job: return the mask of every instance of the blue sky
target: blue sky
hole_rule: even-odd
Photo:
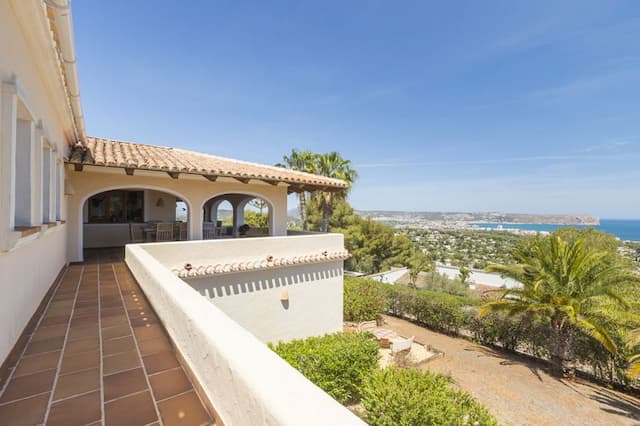
[[[542,213],[592,213],[608,218],[640,218],[640,5],[639,1],[427,2],[351,1],[242,2],[234,1],[145,2],[111,0],[107,2],[75,2],[73,11],[83,103],[89,135],[173,146],[264,163],[275,163],[293,148],[323,152],[335,150],[352,160],[360,176],[349,199],[358,209],[538,212]]]

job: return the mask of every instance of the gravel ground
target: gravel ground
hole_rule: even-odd
[[[385,317],[388,323],[385,327],[395,330],[402,336],[415,336],[416,341],[444,352],[444,356],[433,360],[421,367],[452,376],[456,384],[473,395],[489,409],[502,425],[640,425],[640,400],[636,398],[578,379],[574,381],[559,380],[547,374],[543,364],[531,361],[525,358],[500,352],[465,340],[440,334],[393,317]]]

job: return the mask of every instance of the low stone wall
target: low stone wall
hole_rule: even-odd
[[[201,244],[234,243],[233,248],[238,249],[238,241],[244,242],[249,252],[251,243],[259,239],[245,240],[171,243],[147,245],[127,245],[126,250],[126,262],[158,315],[179,351],[215,410],[226,425],[324,425],[328,424],[355,425],[363,424],[358,418],[305,378],[274,353],[263,343],[173,273],[155,257],[159,247],[164,259],[171,258],[168,245],[175,245],[170,249],[181,256],[200,252],[206,247]]]

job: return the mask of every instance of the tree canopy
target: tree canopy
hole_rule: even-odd
[[[500,300],[485,304],[481,310],[481,314],[492,312],[505,312],[510,315],[523,313],[535,316],[549,322],[551,327],[551,346],[550,351],[556,372],[569,375],[573,373],[574,353],[574,333],[578,329],[594,338],[613,354],[617,353],[618,348],[611,334],[611,329],[607,327],[618,311],[628,311],[632,301],[627,295],[640,291],[640,277],[633,267],[619,256],[606,235],[597,231],[561,230],[550,235],[533,238],[513,252],[517,263],[512,265],[490,265],[486,270],[510,277],[522,283],[524,287],[505,290]]]

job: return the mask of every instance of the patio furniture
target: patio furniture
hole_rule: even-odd
[[[359,332],[363,332],[367,331],[372,332],[377,326],[377,324],[375,320],[371,321],[368,321],[362,322],[358,324],[357,329]]]
[[[173,241],[173,223],[156,223],[156,230],[155,241]]]
[[[173,228],[174,236],[177,241],[182,241],[187,240],[187,223],[185,222],[175,222]]]
[[[410,351],[415,337],[411,336],[410,338],[397,338],[391,340],[391,353],[397,353],[403,351]]]
[[[140,225],[136,225],[132,223],[129,223],[129,237],[130,235],[129,242],[132,243],[142,243],[146,241],[146,240],[143,229]]]
[[[215,223],[209,222],[205,222],[203,225],[203,239],[213,239],[219,236],[218,228]]]
[[[378,340],[382,339],[386,339],[390,341],[399,337],[397,333],[395,331],[387,329],[381,328],[375,328],[375,329],[368,331],[371,332]]]
[[[399,337],[395,331],[377,327],[377,321],[373,320],[374,321],[367,321],[359,323],[357,327],[358,332],[368,332],[372,334],[377,340],[381,348],[389,348],[391,341]]]

